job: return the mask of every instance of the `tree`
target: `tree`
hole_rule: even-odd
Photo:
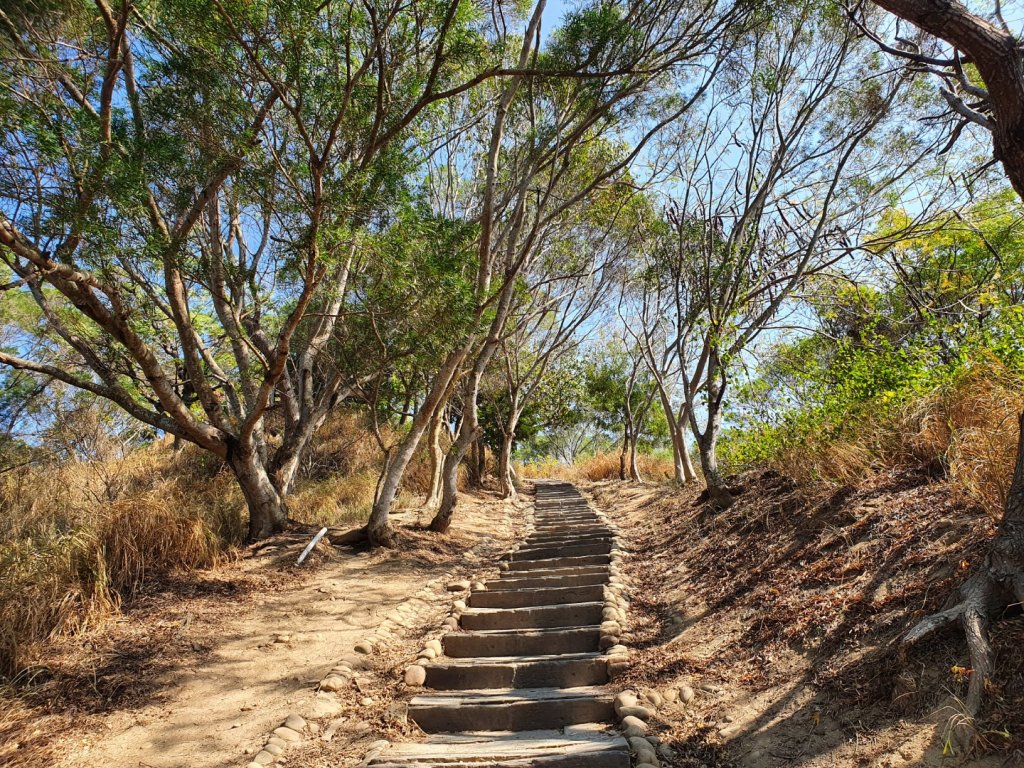
[[[703,123],[681,134],[672,167],[686,190],[667,207],[666,222],[671,235],[656,249],[642,278],[656,284],[655,300],[665,308],[640,314],[655,322],[667,314],[668,326],[662,337],[674,350],[644,355],[650,364],[664,358],[676,360],[685,414],[695,438],[711,501],[724,508],[733,501],[718,466],[717,445],[730,376],[750,345],[771,325],[802,281],[865,246],[875,222],[887,206],[887,194],[917,163],[923,152],[919,140],[900,126],[897,96],[910,76],[903,72],[878,72],[867,46],[859,43],[849,29],[824,11],[799,6],[750,34],[730,77],[713,89]]]
[[[94,12],[82,5],[41,19],[0,10],[4,112],[11,125],[0,140],[0,258],[19,279],[17,291],[32,296],[45,332],[72,360],[60,365],[3,351],[0,363],[63,381],[114,402],[138,420],[207,449],[231,466],[250,510],[250,538],[265,536],[284,525],[286,502],[302,452],[331,407],[359,384],[345,377],[345,366],[325,366],[324,351],[337,328],[365,226],[386,204],[414,153],[410,127],[429,108],[500,72],[487,64],[485,25],[459,3],[387,3],[374,7],[334,3],[214,3],[214,10],[186,1],[163,3],[156,15],[128,0],[117,4],[96,0]],[[280,442],[268,441],[267,418],[276,410],[283,423]]]
[[[954,142],[968,123],[982,128],[991,133],[994,159],[1000,162],[1014,190],[1024,199],[1024,54],[1018,36],[1013,33],[1003,17],[999,3],[995,2],[994,22],[974,13],[956,0],[877,0],[877,5],[949,45],[948,49],[932,54],[923,50],[919,42],[898,40],[896,46],[885,43],[877,34],[868,33],[886,52],[911,61],[943,82],[942,96],[959,121],[951,134]],[[979,710],[993,666],[992,653],[988,640],[988,626],[1008,604],[1024,602],[1024,416],[1022,412],[1016,463],[999,530],[985,559],[957,591],[943,610],[918,622],[901,640],[901,654],[905,654],[911,645],[939,629],[959,621],[967,638],[972,670],[965,707],[973,715]],[[865,32],[869,29],[856,8],[850,14]]]
[[[720,28],[728,14],[711,5],[691,9],[660,2],[602,3],[573,13],[543,55],[536,47],[539,10],[531,16],[513,71],[524,72],[529,61],[537,61],[539,74],[513,76],[500,83],[494,95],[494,117],[480,144],[479,205],[468,215],[479,223],[476,328],[442,363],[403,444],[394,452],[368,525],[372,542],[388,545],[393,539],[388,516],[402,476],[431,419],[460,369],[467,378],[462,427],[444,462],[442,502],[431,526],[436,531],[447,529],[457,497],[457,469],[468,448],[481,436],[476,404],[480,381],[503,336],[519,277],[535,256],[547,229],[563,214],[581,204],[594,191],[617,180],[663,127],[685,113],[707,85],[710,70],[704,66],[720,42],[712,31]],[[692,98],[669,97],[654,88],[671,74],[682,78],[692,73],[697,82]],[[592,143],[601,147],[610,135],[626,144],[627,150],[614,154],[586,151]],[[473,167],[472,161],[449,166]]]

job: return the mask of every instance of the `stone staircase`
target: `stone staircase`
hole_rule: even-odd
[[[630,751],[626,739],[606,732],[606,725],[615,720],[614,694],[608,687],[607,659],[601,652],[601,624],[613,542],[611,530],[570,484],[537,483],[535,529],[519,549],[507,556],[500,579],[487,582],[484,590],[472,591],[458,629],[443,637],[444,656],[426,665],[425,692],[411,699],[408,716],[429,736],[424,742],[395,745],[369,763],[377,768],[488,768],[630,768]]]

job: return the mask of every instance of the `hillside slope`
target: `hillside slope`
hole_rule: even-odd
[[[955,698],[966,690],[967,659],[962,637],[951,632],[914,648],[905,666],[898,662],[893,643],[914,618],[937,609],[971,565],[979,560],[995,527],[982,511],[957,501],[948,485],[920,472],[885,474],[825,497],[811,498],[780,474],[747,473],[732,479],[738,502],[726,512],[713,511],[695,490],[604,481],[581,486],[622,526],[631,553],[627,567],[634,591],[630,632],[636,657],[627,683],[639,686],[688,683],[697,694],[690,705],[662,713],[662,736],[679,754],[673,766],[809,767],[866,765],[884,767],[961,764],[992,766],[1024,762],[1024,621],[1009,616],[993,632],[998,667],[976,747],[970,757],[954,756],[946,738],[949,719],[959,714]]]

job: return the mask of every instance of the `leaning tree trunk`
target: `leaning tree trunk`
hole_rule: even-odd
[[[465,355],[451,353],[435,377],[430,391],[414,417],[409,432],[405,435],[394,454],[386,464],[366,528],[371,546],[381,546],[390,547],[395,545],[394,532],[390,524],[390,511],[405,472],[435,412],[441,407],[454,375]]]
[[[255,541],[282,530],[287,519],[287,511],[283,498],[277,491],[257,451],[251,446],[242,446],[234,445],[227,461],[233,472],[245,499],[249,514],[248,536],[250,541]]]
[[[971,662],[970,681],[965,705],[971,716],[977,713],[993,669],[992,651],[988,639],[989,623],[1000,616],[1008,605],[1024,603],[1024,414],[1022,414],[1014,474],[997,534],[986,557],[976,571],[951,596],[943,610],[920,621],[900,641],[900,655],[904,660],[910,646],[939,629],[959,621],[965,633]]]
[[[486,450],[481,438],[479,437],[471,444],[469,456],[467,482],[470,488],[479,489],[483,487],[484,479],[486,472]]]

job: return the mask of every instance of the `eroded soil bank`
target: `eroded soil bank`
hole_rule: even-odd
[[[677,751],[672,765],[758,768],[848,766],[995,766],[1024,764],[1024,621],[1010,616],[993,629],[998,665],[974,753],[954,756],[946,737],[949,720],[958,716],[957,697],[965,691],[967,657],[962,637],[952,631],[915,647],[906,665],[899,664],[892,642],[918,617],[939,608],[959,579],[981,558],[994,526],[981,512],[957,502],[944,484],[922,474],[905,473],[876,477],[861,487],[810,499],[780,475],[753,473],[736,478],[737,503],[725,513],[711,510],[696,490],[609,482],[580,485],[620,525],[630,552],[625,565],[633,588],[630,635],[636,659],[622,686],[687,685],[695,691],[693,701],[660,712],[659,735]]]

